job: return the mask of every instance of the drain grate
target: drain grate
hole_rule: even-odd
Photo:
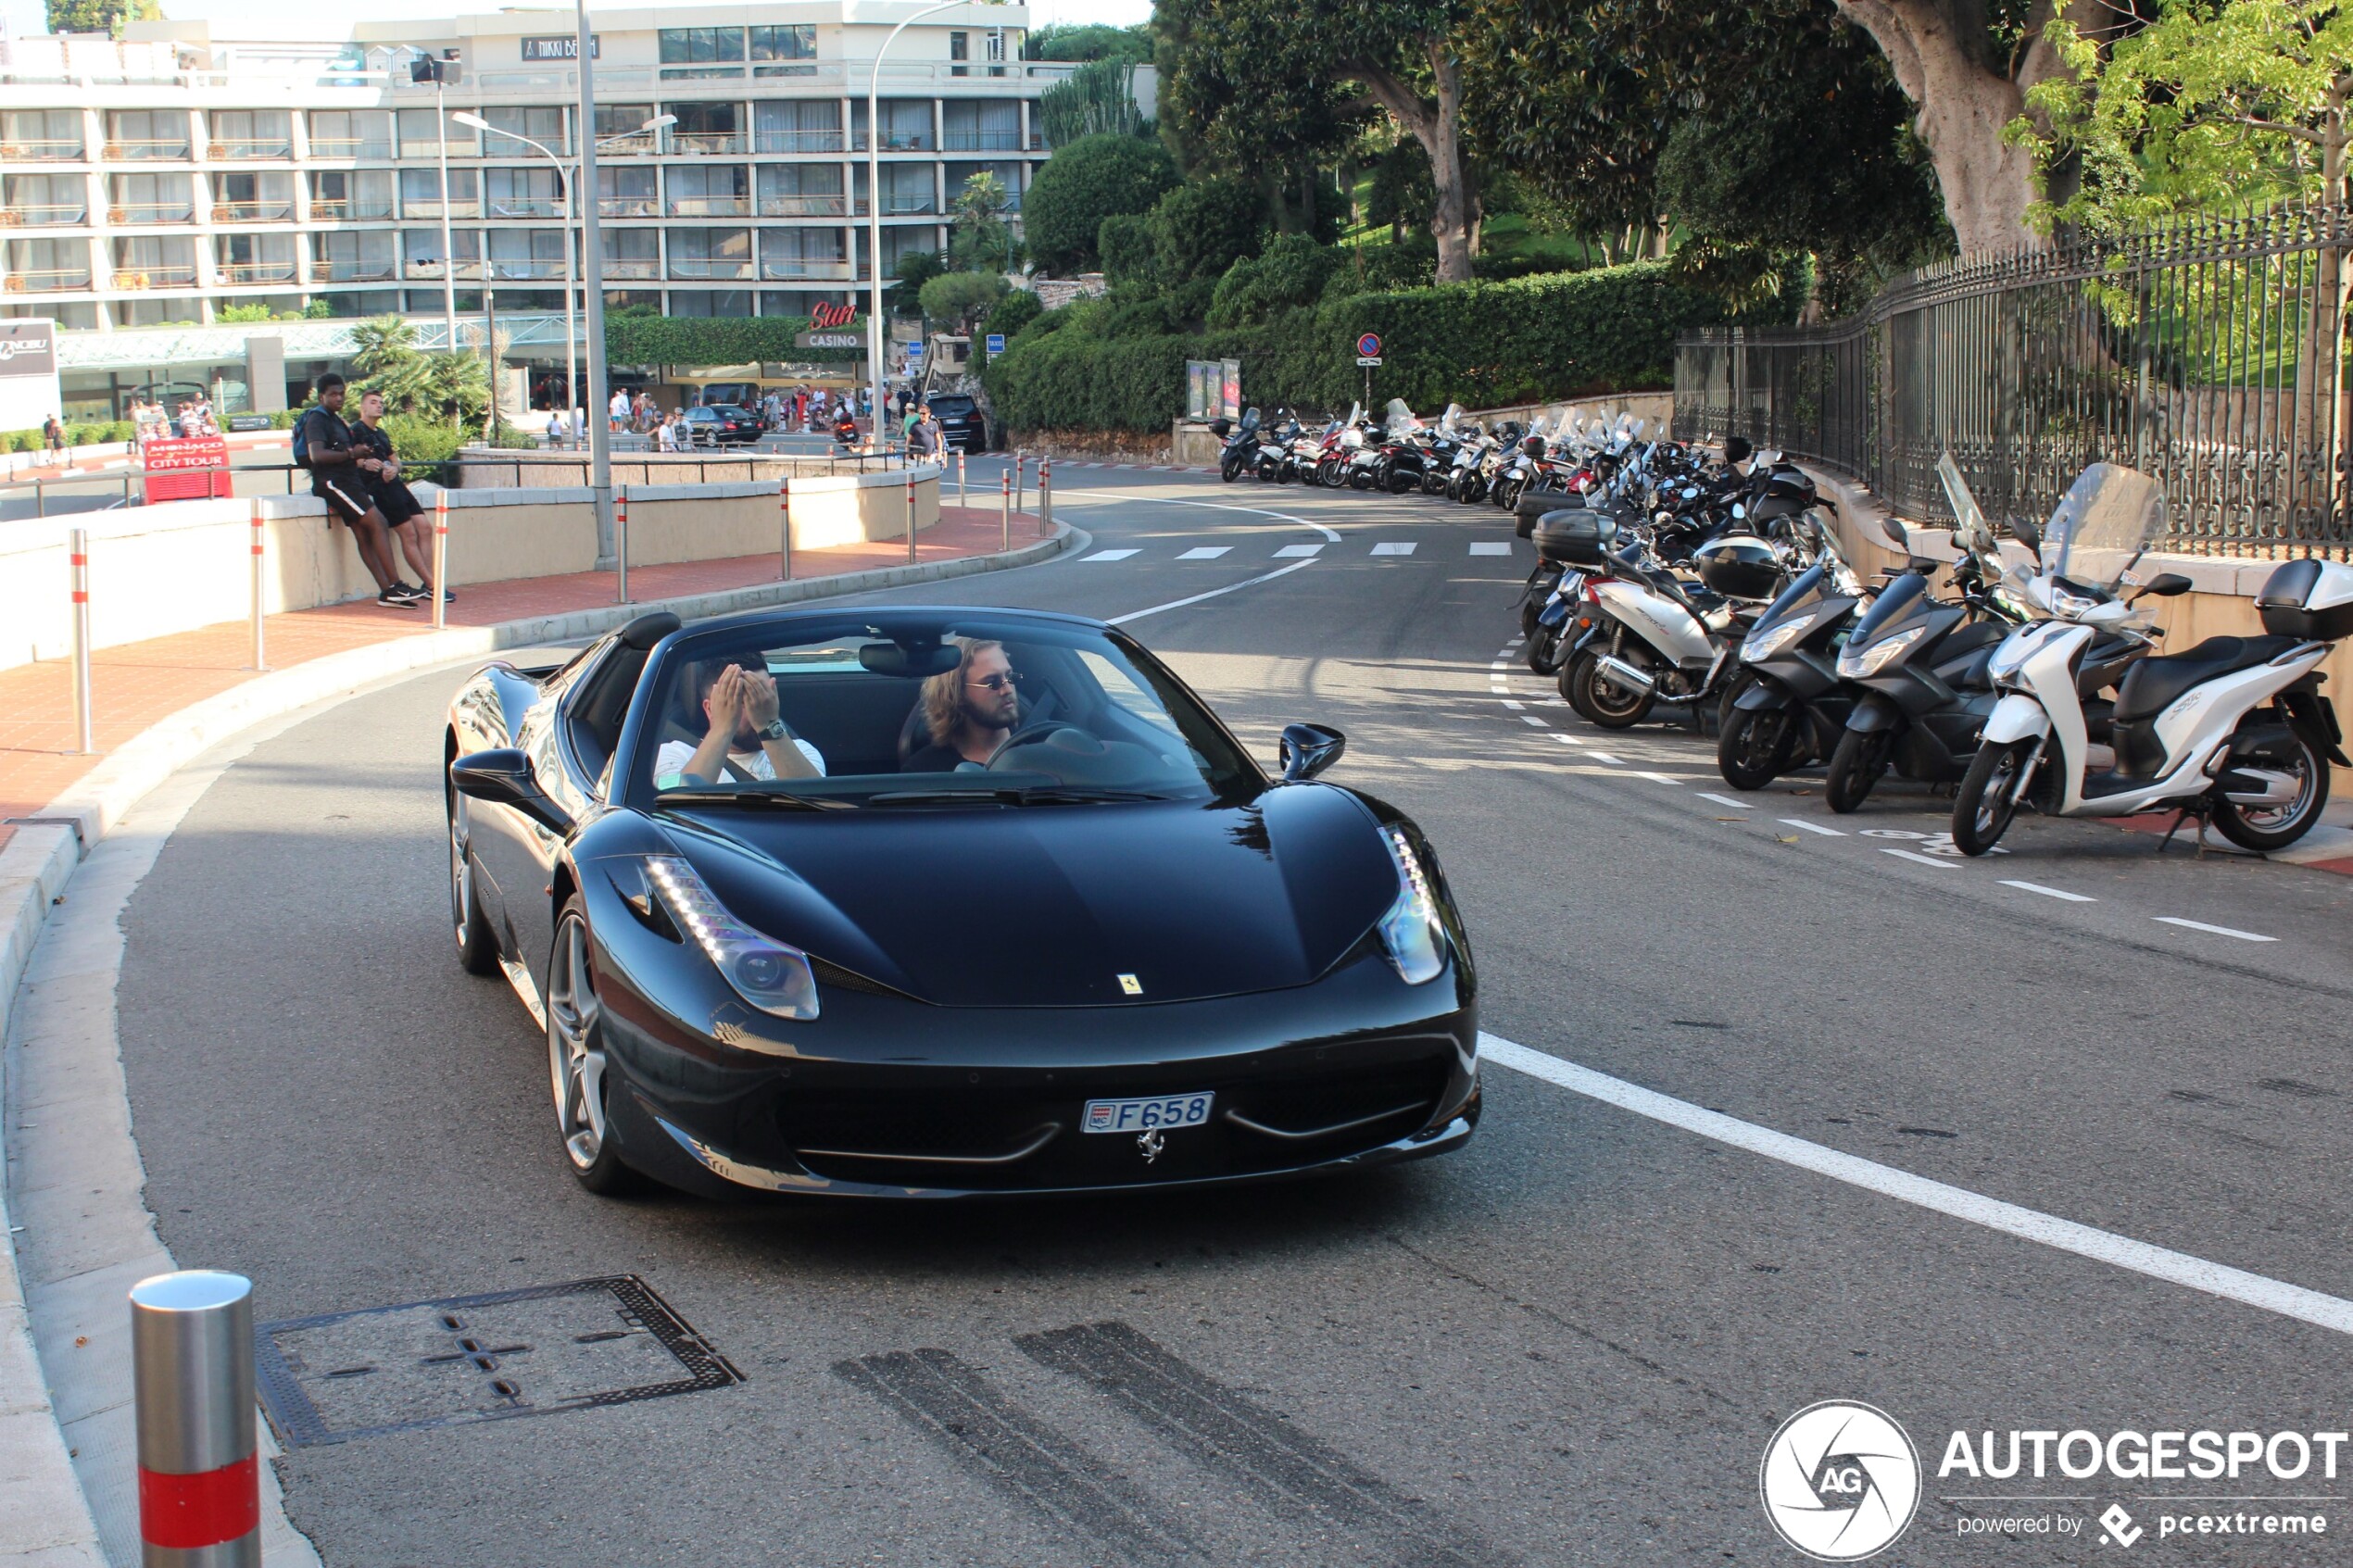
[[[475,1296],[398,1305],[267,1323],[257,1328],[257,1381],[271,1427],[286,1448],[327,1444],[384,1433],[552,1413],[721,1387],[742,1381],[741,1374],[693,1330],[641,1278],[618,1275]]]

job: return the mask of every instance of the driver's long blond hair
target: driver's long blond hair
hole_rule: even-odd
[[[962,720],[963,691],[970,668],[981,654],[1002,647],[999,641],[956,637],[948,640],[960,649],[960,660],[954,669],[925,679],[922,688],[922,699],[925,721],[933,744],[943,746],[949,746]]]

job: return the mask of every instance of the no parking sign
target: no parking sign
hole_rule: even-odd
[[[1382,363],[1381,354],[1382,343],[1378,333],[1366,332],[1360,335],[1356,342],[1357,365],[1361,367],[1377,367]]]

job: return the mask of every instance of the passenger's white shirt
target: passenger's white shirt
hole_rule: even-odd
[[[672,788],[683,782],[685,771],[693,759],[697,747],[682,741],[666,742],[658,752],[655,766],[655,784],[658,788]],[[747,756],[730,751],[728,760],[753,780],[773,781],[776,776],[771,760],[762,747]],[[794,743],[822,777],[827,770],[824,760],[818,749],[807,739],[794,736]],[[706,781],[714,784],[735,781],[724,770],[721,778]]]
[[[610,416],[615,419],[624,419],[628,416],[630,409],[629,398],[625,393],[616,392],[610,400]]]

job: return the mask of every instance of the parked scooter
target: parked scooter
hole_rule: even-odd
[[[1780,775],[1831,753],[1852,701],[1837,674],[1835,658],[1864,595],[1860,582],[1834,550],[1826,547],[1817,562],[1792,581],[1752,626],[1741,646],[1741,665],[1724,711],[1718,749],[1718,771],[1732,788],[1758,790]]]
[[[2212,637],[2180,654],[2140,659],[2122,678],[2114,710],[2111,766],[2096,765],[2077,683],[2082,659],[2101,633],[2145,628],[2148,615],[2136,601],[2186,592],[2190,581],[2171,572],[2141,582],[2132,569],[2164,529],[2165,503],[2156,481],[2133,470],[2101,462],[2083,470],[2039,536],[2021,531],[2044,567],[2025,586],[2025,598],[2049,617],[2010,633],[1989,662],[1999,697],[1953,806],[1953,843],[1971,857],[1993,849],[2024,804],[2055,815],[2116,817],[2171,808],[2212,823],[2230,841],[2251,851],[2273,851],[2296,842],[2319,820],[2329,792],[2329,763],[2347,764],[2333,705],[2318,690],[2330,644],[2353,633],[2353,566],[2309,558],[2277,567],[2255,600],[2266,635]]]
[[[1705,729],[1727,684],[1727,673],[1750,624],[1788,582],[1782,560],[1768,544],[1753,535],[1732,534],[1715,540],[1693,555],[1701,583],[1686,583],[1659,563],[1621,550],[1616,576],[1586,586],[1601,616],[1561,666],[1558,689],[1578,711],[1603,728],[1624,729],[1643,721],[1661,702]]]
[[[1219,467],[1221,481],[1230,483],[1254,470],[1258,446],[1258,433],[1261,421],[1260,410],[1254,407],[1245,409],[1238,425],[1221,416],[1211,423],[1211,430],[1222,442]]]

